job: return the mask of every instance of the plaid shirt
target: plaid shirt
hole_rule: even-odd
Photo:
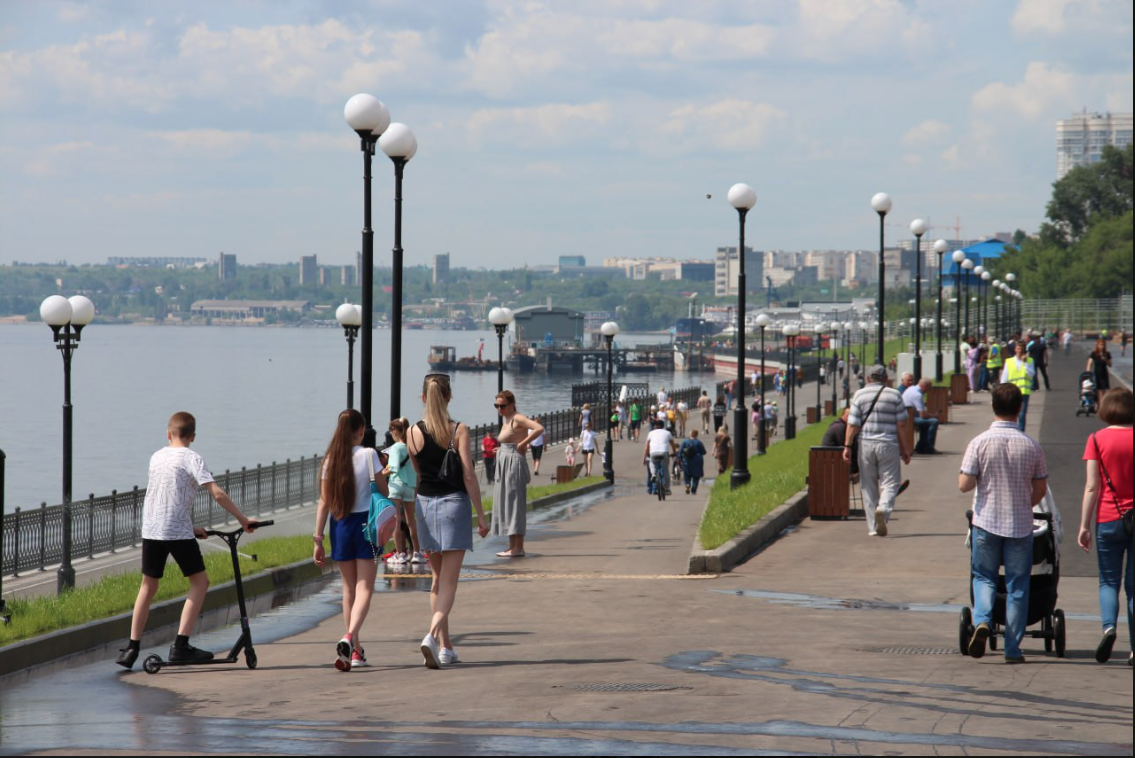
[[[1048,478],[1044,453],[1038,443],[1020,431],[1015,422],[995,421],[988,430],[972,440],[967,448],[961,467],[961,473],[977,478],[973,524],[992,534],[1008,538],[1021,538],[1033,532],[1032,481]]]

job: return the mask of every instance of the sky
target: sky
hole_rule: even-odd
[[[882,190],[893,197],[887,240],[907,239],[913,218],[930,219],[929,238],[954,237],[959,217],[962,238],[1039,227],[1055,176],[1055,122],[1078,111],[1132,111],[1132,3],[1128,0],[697,0],[432,0],[235,0],[75,2],[6,0],[0,3],[0,261],[104,263],[108,256],[237,256],[240,264],[292,262],[314,253],[325,266],[351,263],[362,242],[362,160],[358,139],[343,120],[343,104],[356,92],[372,93],[418,136],[419,149],[405,173],[403,243],[408,266],[448,252],[454,267],[502,268],[555,263],[559,255],[584,255],[593,265],[612,255],[710,258],[717,246],[737,244],[737,215],[725,199],[730,185],[743,181],[755,188],[759,201],[748,217],[746,243],[759,249],[873,249],[878,245],[878,221],[869,199]],[[381,152],[375,159],[374,219],[376,263],[388,262],[393,238],[393,167]]]

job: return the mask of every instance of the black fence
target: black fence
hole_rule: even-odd
[[[607,383],[602,381],[579,384],[572,384],[572,407],[581,408],[585,403],[606,406],[607,400]],[[651,395],[648,383],[612,383],[612,391],[617,398],[620,394],[623,387],[628,389],[628,400],[635,399],[642,400]]]
[[[320,456],[316,455],[309,458],[229,471],[216,477],[216,481],[245,515],[252,517],[314,502],[318,496]],[[146,490],[135,486],[131,490],[98,497],[92,494],[87,499],[72,501],[72,560],[139,546],[141,538],[142,513]],[[14,512],[3,516],[0,573],[14,575],[31,570],[43,571],[49,566],[61,563],[63,556],[63,505],[49,506],[44,502],[38,509],[26,511],[16,508]],[[193,507],[193,521],[196,526],[209,526],[232,521],[230,515],[216,503],[206,489],[198,490]]]

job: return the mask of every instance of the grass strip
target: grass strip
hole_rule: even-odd
[[[752,480],[745,486],[734,490],[730,488],[731,467],[717,477],[711,492],[709,505],[699,528],[699,537],[704,550],[715,549],[755,523],[804,488],[808,470],[808,449],[819,444],[833,418],[829,417],[800,431],[794,440],[781,440],[769,446],[764,456],[752,456],[747,464]]]
[[[109,575],[92,584],[80,587],[60,595],[10,599],[7,603],[12,616],[11,622],[0,626],[0,647],[46,633],[111,617],[132,609],[141,581],[140,569]],[[257,555],[257,561],[240,558],[241,574],[246,578],[265,570],[311,558],[312,546],[311,536],[265,538],[243,546],[243,552]],[[233,580],[233,569],[230,555],[227,550],[223,552],[206,551],[204,557],[211,584],[218,585]],[[172,599],[186,594],[190,585],[171,562],[162,581],[155,602]]]
[[[533,509],[533,502],[541,498],[578,489],[604,481],[604,476],[580,477],[568,483],[558,483],[547,485],[528,486],[527,491],[528,510]],[[487,515],[492,511],[493,497],[482,497],[482,506]]]

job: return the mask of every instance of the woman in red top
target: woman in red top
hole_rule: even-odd
[[[495,481],[495,474],[496,452],[499,444],[495,436],[488,432],[484,437],[481,444],[487,482],[489,485],[493,485]]]
[[[1100,576],[1099,595],[1103,635],[1096,651],[1096,660],[1102,664],[1109,659],[1115,642],[1121,579],[1126,590],[1129,639],[1130,648],[1135,650],[1135,638],[1132,634],[1132,599],[1133,583],[1132,538],[1124,524],[1124,513],[1129,519],[1133,500],[1133,395],[1130,389],[1121,388],[1109,391],[1100,404],[1099,417],[1110,425],[1089,438],[1084,455],[1087,473],[1078,543],[1087,552],[1091,546],[1091,524],[1095,523],[1096,545]],[[1133,664],[1129,653],[1128,664]]]

